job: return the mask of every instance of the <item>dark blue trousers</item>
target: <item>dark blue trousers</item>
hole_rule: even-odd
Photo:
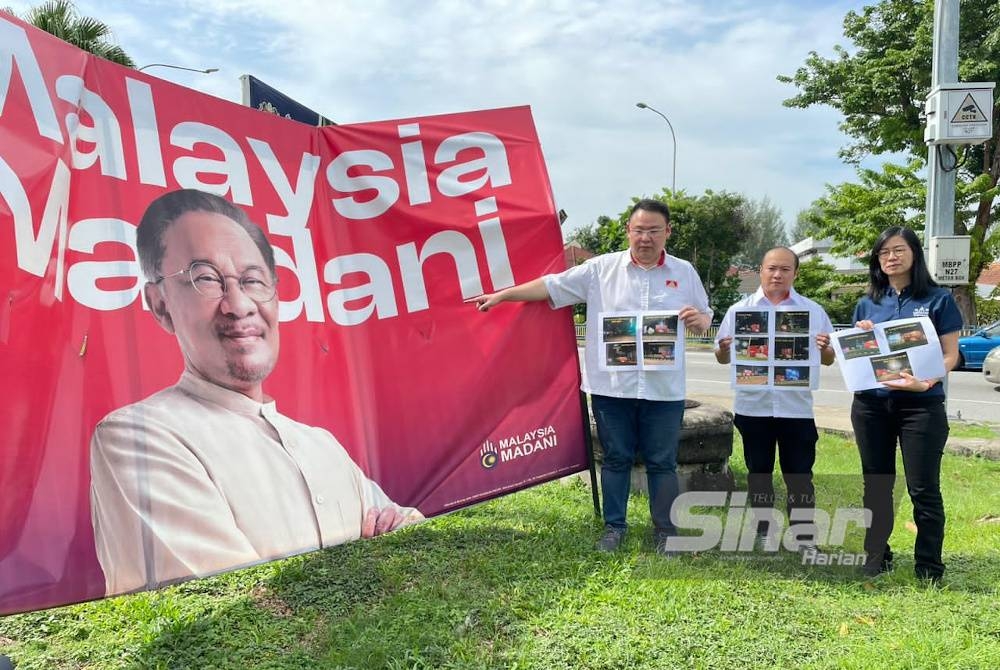
[[[601,486],[603,497],[603,513],[605,524],[625,529],[627,505],[631,481],[631,471],[638,453],[645,465],[650,499],[650,513],[656,530],[673,534],[676,530],[670,518],[670,510],[678,494],[678,483],[676,473],[677,451],[684,410],[684,401],[658,401],[591,395],[591,402],[604,455],[601,470]]]

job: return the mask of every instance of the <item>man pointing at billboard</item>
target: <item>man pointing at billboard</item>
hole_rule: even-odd
[[[654,314],[672,310],[687,329],[700,333],[709,327],[712,312],[702,283],[692,264],[668,254],[664,248],[672,233],[668,206],[659,200],[643,199],[634,204],[626,227],[630,249],[602,255],[558,274],[547,275],[473,300],[485,312],[506,301],[547,301],[554,309],[584,302],[589,310],[585,355],[586,369],[582,389],[589,393],[604,457],[601,471],[604,529],[595,549],[607,552],[618,550],[627,532],[626,517],[632,470],[637,454],[641,455],[646,470],[654,549],[663,556],[673,556],[666,541],[677,533],[670,512],[678,492],[676,469],[679,438],[683,420],[685,383],[683,369],[646,371],[632,365],[602,370],[598,360],[609,353],[600,347],[597,323],[614,324],[622,321],[612,315],[626,311]]]

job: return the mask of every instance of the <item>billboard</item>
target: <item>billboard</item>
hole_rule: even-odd
[[[332,121],[261,81],[251,75],[241,75],[241,91],[243,104],[250,107],[313,126],[322,126],[333,125]]]
[[[315,128],[197,93],[87,54],[0,13],[0,349],[5,402],[1,404],[0,497],[0,613],[23,611],[154,587],[381,532],[586,468],[575,338],[570,313],[541,304],[509,305],[485,315],[462,301],[564,268],[561,238],[546,171],[529,108],[523,107]],[[154,234],[137,227],[145,214],[165,220],[174,193],[201,203]],[[136,243],[147,234],[158,257],[154,277],[143,277]],[[284,541],[260,546],[285,523],[313,531],[287,531]],[[273,250],[276,284],[267,269],[266,248]],[[258,356],[270,357],[265,371],[253,372]],[[262,246],[253,240],[253,228],[267,234]],[[232,363],[234,350],[250,363]]]

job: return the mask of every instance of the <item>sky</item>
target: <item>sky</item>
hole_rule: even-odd
[[[498,1],[340,0],[75,0],[79,12],[110,24],[116,40],[139,66],[155,62],[220,71],[207,75],[153,67],[147,73],[224,99],[240,102],[240,74],[251,74],[338,123],[352,123],[530,104],[542,146],[556,202],[568,215],[563,235],[604,215],[615,216],[630,205],[632,196],[654,195],[672,182],[690,194],[727,190],[757,200],[769,197],[790,229],[798,213],[826,192],[825,185],[855,180],[855,169],[839,160],[836,152],[849,141],[838,129],[840,114],[829,107],[787,108],[781,104],[798,90],[775,79],[780,74],[792,75],[812,50],[831,57],[835,43],[849,47],[842,33],[843,15],[868,3],[845,0],[734,0]],[[676,175],[671,174],[674,148],[668,124],[653,112],[635,107],[641,100],[668,117],[676,135]],[[39,2],[6,1],[18,13]]]

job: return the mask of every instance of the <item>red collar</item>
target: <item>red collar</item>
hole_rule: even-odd
[[[665,250],[662,250],[659,258],[655,266],[663,266],[665,263],[666,255]],[[631,262],[637,266],[642,267],[642,266],[637,260],[630,250]]]

